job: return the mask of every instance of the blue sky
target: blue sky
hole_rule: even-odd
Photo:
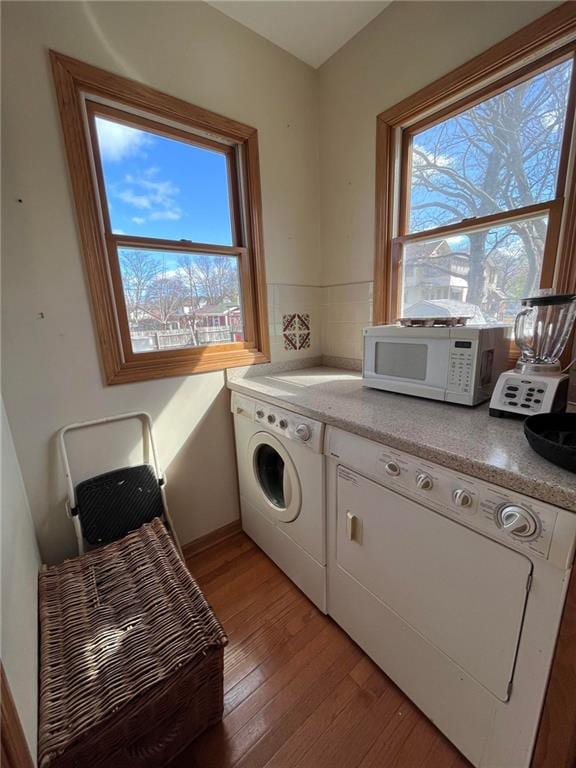
[[[198,147],[97,117],[96,126],[113,233],[176,240],[185,239],[213,244],[232,245],[226,159],[224,154]]]
[[[420,231],[454,222],[476,214],[476,210],[470,210],[461,193],[467,182],[481,187],[487,171],[488,156],[502,140],[502,127],[492,123],[492,115],[508,110],[509,98],[514,93],[521,94],[522,107],[517,114],[507,115],[518,128],[517,136],[522,156],[522,165],[530,188],[528,194],[513,181],[506,181],[509,170],[506,159],[509,155],[505,146],[498,176],[501,193],[497,192],[492,210],[483,210],[480,215],[523,206],[552,199],[554,195],[572,64],[569,60],[553,66],[529,80],[459,114],[458,120],[450,118],[414,135],[410,231]],[[440,190],[430,191],[416,181],[421,168],[426,168],[426,161],[434,163],[436,170],[426,170],[428,178]],[[480,133],[475,121],[484,125],[484,131]],[[554,157],[554,162],[547,163],[548,156]],[[508,199],[508,192],[512,199],[512,207]],[[478,206],[482,198],[477,194]]]

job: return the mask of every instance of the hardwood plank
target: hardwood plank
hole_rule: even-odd
[[[434,742],[428,755],[422,764],[422,768],[435,768],[438,766],[445,766],[448,768],[469,768],[469,762],[452,744],[448,742],[440,732],[436,731]]]
[[[298,628],[303,629],[311,623],[313,633],[318,632],[321,627],[309,605],[303,602],[298,601],[289,604],[275,621],[267,622],[263,628],[249,636],[246,640],[229,650],[226,656],[225,681],[225,691],[230,689],[244,678],[257,665],[262,666],[271,654],[279,655],[288,644],[290,640],[297,633]]]
[[[182,550],[185,561],[219,544],[238,534],[241,530],[241,520],[236,520],[207,534],[197,538],[183,545]]]
[[[350,675],[354,681],[358,684],[359,687],[363,687],[368,679],[379,669],[373,661],[367,656],[363,655],[362,659],[358,663],[351,672]]]
[[[403,701],[403,696],[390,682],[382,692],[373,693],[370,687],[359,688],[347,706],[320,737],[298,765],[298,768],[332,768],[357,768],[370,748]],[[370,676],[369,682],[378,688],[382,681],[383,675],[379,672],[374,676]]]
[[[232,689],[228,690],[225,699],[225,715],[237,706],[280,670],[290,663],[291,659],[315,637],[322,630],[323,625],[318,616],[314,615],[312,620],[302,627],[301,631],[289,639],[255,667]]]
[[[228,626],[232,619],[236,619],[238,615],[250,607],[256,607],[271,591],[287,581],[285,577],[279,572],[272,571],[268,578],[253,587],[250,592],[243,595],[232,600],[228,604],[224,603],[218,613],[218,616],[225,626]],[[211,597],[207,597],[212,602]]]
[[[222,623],[258,598],[257,591],[265,591],[267,582],[276,580],[278,573],[276,566],[270,561],[259,562],[250,570],[230,579],[230,581],[214,591],[208,585],[205,592],[208,599]]]
[[[341,654],[341,650],[338,644],[330,642],[333,637],[332,627],[326,626],[313,642],[307,645],[301,653],[305,655],[305,661],[296,674],[291,674],[289,682],[285,678],[284,669],[279,674],[283,677],[281,689],[276,691],[274,686],[267,687],[266,683],[259,687],[253,695],[241,705],[235,709],[225,721],[226,726],[229,721],[232,728],[236,728],[240,722],[247,720],[234,734],[231,765],[244,765],[243,757],[262,739],[270,736],[293,707],[303,703],[321,683]],[[246,717],[248,713],[253,715],[248,719]],[[275,694],[270,697],[270,689]],[[222,763],[215,764],[223,767]]]
[[[259,565],[269,568],[269,563],[264,557],[260,551],[254,548],[238,554],[230,563],[224,564],[219,568],[197,578],[198,583],[200,584],[205,594],[212,594],[218,592],[221,588],[233,585],[240,575],[247,572],[253,573],[255,567]]]
[[[397,752],[395,757],[389,764],[395,768],[412,768],[416,765],[422,768],[427,765],[430,766],[439,765],[429,762],[433,755],[438,740],[440,735],[436,729],[417,712],[413,715],[416,721],[414,728],[411,731],[410,738],[404,741]]]
[[[284,611],[287,606],[297,602],[299,603],[305,600],[304,596],[293,590],[288,582],[280,579],[270,581],[268,589],[261,599],[250,604],[226,621],[225,627],[231,646],[238,644],[262,628],[266,622],[272,621]]]
[[[236,557],[244,552],[256,549],[255,543],[241,532],[230,538],[191,558],[186,558],[187,565],[189,569],[197,579],[231,563]]]
[[[319,612],[289,580],[245,535],[237,534],[187,560],[228,633],[230,642],[225,655],[225,698],[223,722],[207,731],[172,763],[169,768],[468,768],[469,764],[446,739],[332,620]]]
[[[203,768],[223,768],[236,762],[260,738],[279,714],[279,708],[288,706],[294,695],[294,686],[301,687],[306,685],[319,669],[324,669],[326,661],[324,654],[330,652],[331,627],[325,627],[314,639],[292,657],[289,662],[263,683],[225,718],[223,724],[226,735],[225,743],[221,744],[221,739],[210,734],[205,738],[201,736],[198,747],[205,756],[207,746],[212,757],[202,764]],[[275,700],[276,704],[274,710],[270,708]],[[198,751],[194,749],[194,754],[199,756]]]
[[[359,765],[359,768],[379,768],[384,765],[388,768],[393,765],[399,752],[404,744],[410,739],[418,720],[418,710],[406,700],[395,711]]]
[[[266,764],[266,768],[288,768],[297,764],[302,759],[318,738],[332,723],[346,706],[358,688],[351,673],[343,678],[329,696],[325,697],[323,701],[291,736],[283,744]]]
[[[287,606],[305,599],[301,594],[291,588],[290,584],[285,580],[278,578],[267,583],[268,588],[265,594],[258,600],[248,605],[225,622],[225,627],[232,647],[240,643],[248,637],[261,629],[267,621],[272,621],[284,611]]]
[[[377,754],[376,761],[370,764],[375,768],[384,764],[393,768],[465,768],[471,768],[471,764],[435,727],[415,706],[409,705],[410,709],[404,705],[397,713],[396,727],[410,731],[408,738],[402,738],[400,734],[396,737],[385,735],[383,739],[384,749]]]
[[[237,765],[243,768],[263,768],[281,747],[333,692],[336,687],[347,675],[348,671],[360,657],[361,651],[351,643],[337,656],[327,670],[303,691],[297,691],[293,702],[289,709],[285,710],[285,700],[278,708],[281,713],[272,728],[268,726],[263,736],[241,761]]]

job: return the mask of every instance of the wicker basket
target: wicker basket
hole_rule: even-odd
[[[163,766],[207,727],[221,719],[223,706],[223,650],[227,641],[224,631],[178,554],[163,524],[157,519],[122,539],[58,566],[45,568],[40,576],[40,618],[41,636],[39,768],[137,768]]]

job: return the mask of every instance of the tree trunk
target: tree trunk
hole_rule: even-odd
[[[484,300],[485,269],[486,251],[486,231],[471,232],[468,236],[470,245],[469,272],[467,277],[468,281],[468,291],[466,301],[470,304],[481,306]]]

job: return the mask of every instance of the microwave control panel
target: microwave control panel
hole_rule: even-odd
[[[469,393],[471,389],[472,376],[473,372],[475,347],[475,342],[468,340],[452,340],[450,347],[449,372],[448,375],[448,390],[463,393]]]

